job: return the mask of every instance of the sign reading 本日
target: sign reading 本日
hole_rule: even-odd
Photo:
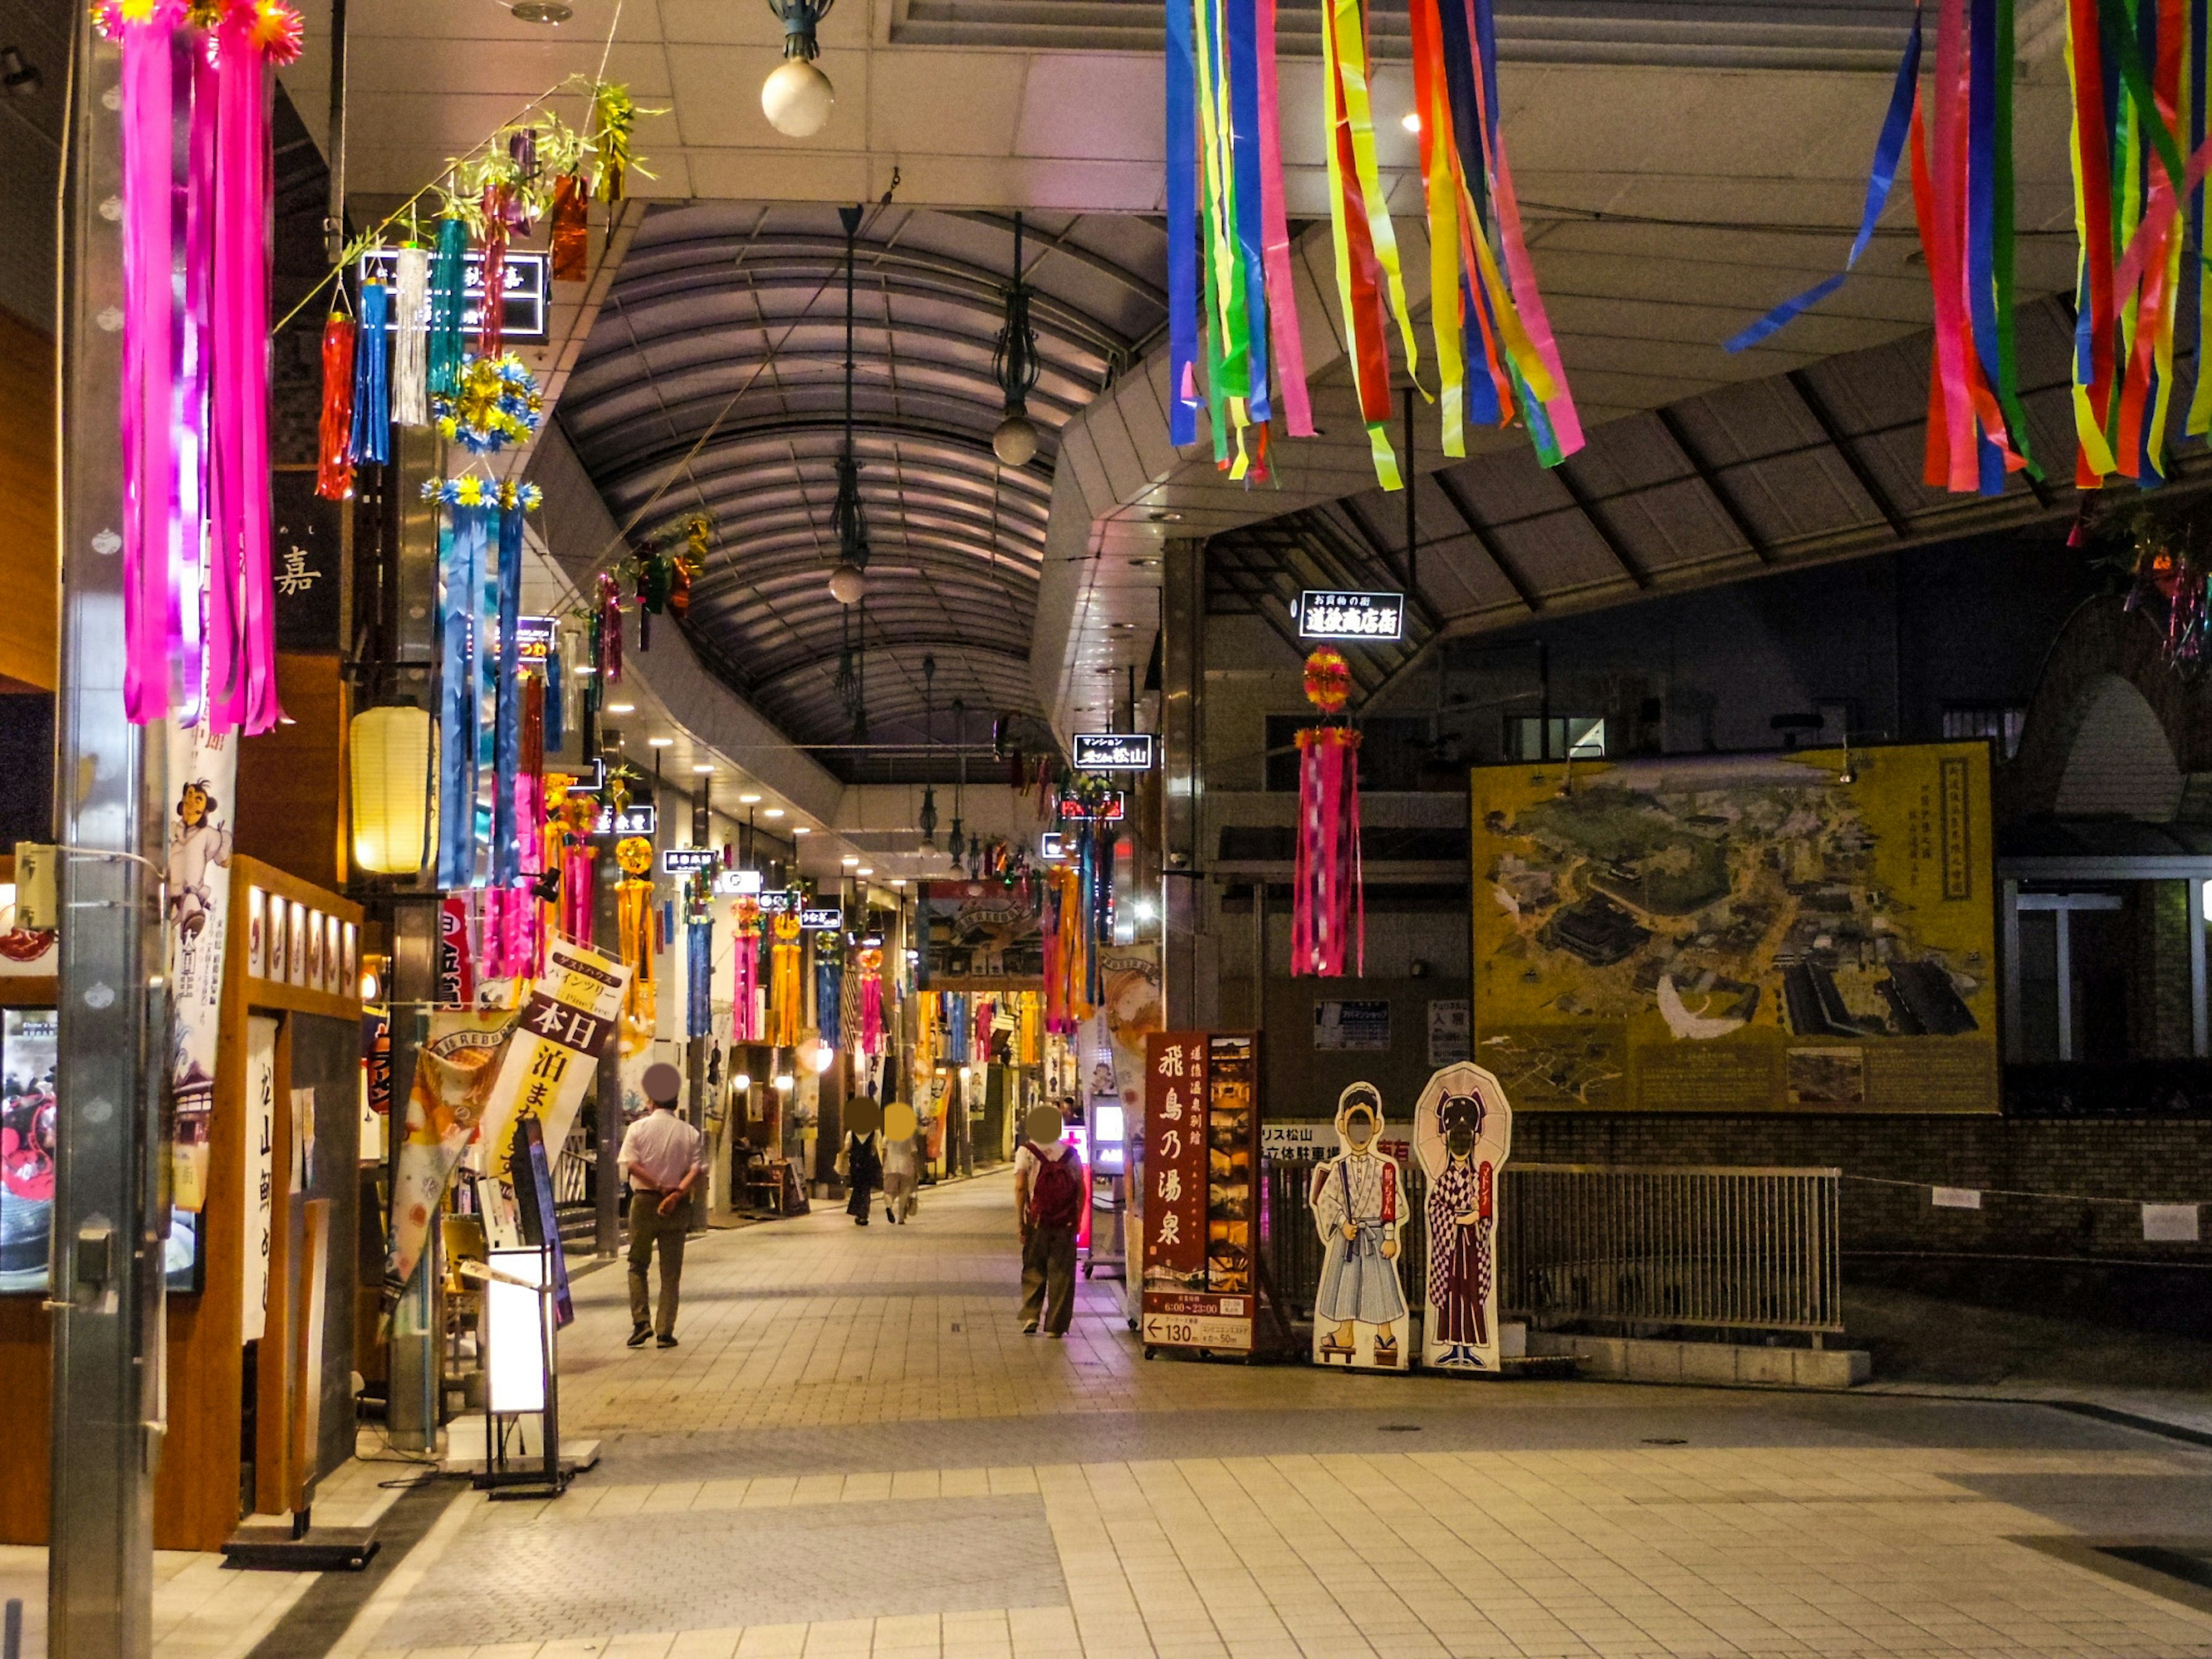
[[[1476,768],[1472,779],[1474,895],[1473,1053],[1522,1110],[1992,1112],[2000,1100],[1989,747],[1975,742],[1574,764],[1517,765]]]

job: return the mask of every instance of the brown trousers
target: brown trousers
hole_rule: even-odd
[[[660,1255],[658,1316],[653,1323],[657,1336],[672,1336],[679,1300],[679,1288],[691,1203],[688,1197],[665,1216],[659,1211],[662,1194],[636,1190],[631,1194],[629,1212],[630,1238],[627,1273],[633,1326],[648,1323],[648,1271],[657,1242]]]
[[[1037,1225],[1031,1228],[1024,1245],[1022,1323],[1036,1323],[1046,1332],[1065,1334],[1072,1322],[1076,1249],[1076,1228]]]

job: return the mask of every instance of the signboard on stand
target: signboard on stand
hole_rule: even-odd
[[[1248,1354],[1255,1348],[1259,1289],[1255,1244],[1258,1165],[1257,1037],[1254,1033],[1152,1032],[1146,1039],[1143,1279],[1140,1331],[1146,1350],[1173,1346]]]
[[[1459,1063],[1435,1072],[1415,1105],[1413,1146],[1427,1182],[1424,1201],[1427,1256],[1422,1365],[1430,1369],[1496,1374],[1501,1369],[1498,1301],[1498,1238],[1502,1169],[1510,1152],[1512,1109],[1496,1076],[1470,1063]]]

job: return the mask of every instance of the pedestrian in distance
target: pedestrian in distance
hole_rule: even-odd
[[[678,1346],[674,1327],[678,1306],[684,1247],[691,1214],[690,1193],[706,1170],[704,1136],[676,1114],[675,1106],[683,1087],[682,1073],[664,1061],[647,1067],[641,1085],[653,1109],[629,1126],[619,1151],[620,1176],[629,1185],[628,1279],[633,1327],[627,1346],[640,1348],[652,1334],[661,1350]],[[649,1321],[647,1275],[657,1248],[659,1256],[659,1296],[655,1316]]]
[[[903,1224],[915,1212],[919,1158],[917,1142],[920,1122],[910,1104],[896,1101],[885,1109],[882,1159],[883,1185],[887,1218],[895,1224]]]
[[[1065,1338],[1073,1316],[1076,1240],[1086,1219],[1091,1200],[1085,1167],[1066,1135],[1062,1116],[1057,1109],[1048,1106],[1034,1109],[1024,1121],[1024,1139],[1016,1156],[1015,1194],[1023,1255],[1022,1330],[1034,1334],[1042,1328],[1051,1338]]]
[[[848,1103],[846,1109],[847,1133],[836,1164],[836,1174],[848,1184],[847,1211],[859,1227],[869,1225],[872,1193],[881,1187],[884,1170],[881,1142],[882,1111],[873,1096],[864,1096]]]

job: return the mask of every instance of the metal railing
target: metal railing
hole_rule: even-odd
[[[1582,1320],[1614,1324],[1829,1333],[1841,1332],[1838,1170],[1507,1164],[1502,1182],[1498,1261],[1501,1310],[1547,1325]],[[1269,1156],[1262,1164],[1261,1249],[1277,1291],[1292,1317],[1308,1316],[1318,1286],[1322,1255],[1308,1200],[1312,1160]],[[1418,1310],[1426,1271],[1426,1227],[1416,1224],[1401,1230],[1405,1285]],[[1426,1182],[1417,1163],[1405,1167],[1405,1214],[1421,1215]]]
[[[1838,1202],[1840,1170],[1824,1169],[1509,1164],[1504,1173],[1500,1241],[1502,1307],[1509,1312],[1546,1321],[1588,1320],[1630,1324],[1827,1333],[1841,1329]]]

